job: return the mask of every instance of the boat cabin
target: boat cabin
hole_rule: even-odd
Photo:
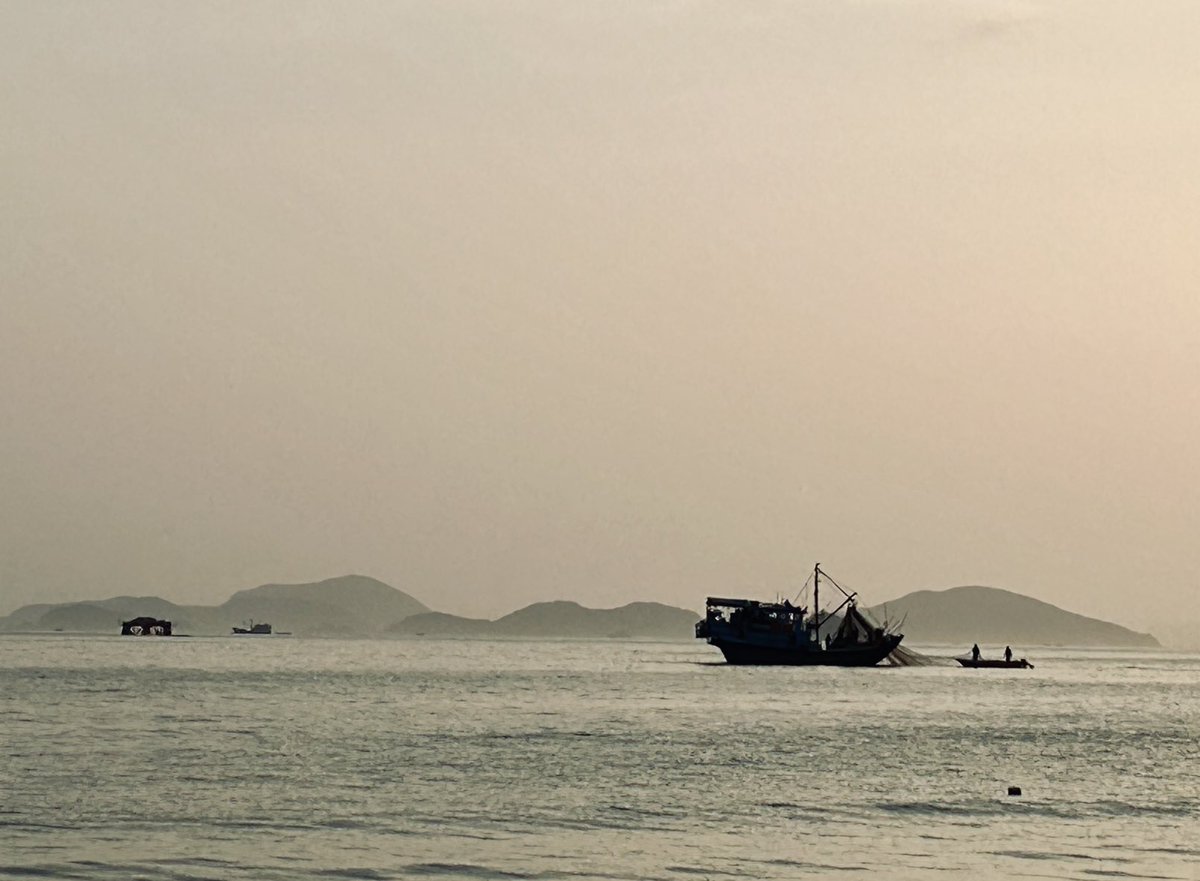
[[[807,619],[807,608],[794,605],[786,600],[780,603],[768,603],[755,600],[709,597],[706,602],[706,618],[698,623],[696,629],[697,637],[703,638],[723,632],[733,632],[744,638],[754,635],[781,637],[793,645],[798,641],[816,642],[815,629],[811,628]]]

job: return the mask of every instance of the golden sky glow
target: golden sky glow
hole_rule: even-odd
[[[0,14],[0,614],[27,602],[132,593],[209,603],[260,581],[310,580],[353,570],[377,576],[444,610],[489,616],[537,599],[566,597],[601,606],[647,597],[696,608],[708,592],[787,593],[818,560],[874,603],[916,589],[986,583],[1150,629],[1163,618],[1200,621],[1200,162],[1200,8],[1194,3],[984,2],[301,4],[5,3]]]

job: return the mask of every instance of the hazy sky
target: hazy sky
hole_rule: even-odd
[[[491,616],[538,599],[565,597],[600,606],[648,597],[698,609],[706,593],[772,595],[797,589],[815,559],[874,603],[914,589],[978,583],[1007,587],[1083,612],[1139,625],[1200,618],[1200,5],[1187,2],[777,2],[61,3],[32,0],[0,5],[0,612],[22,604],[136,592],[207,603],[263,581],[305,581],[353,571],[376,576],[445,611]]]

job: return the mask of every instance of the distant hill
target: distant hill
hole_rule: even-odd
[[[299,634],[358,635],[382,632],[386,623],[431,611],[428,607],[408,594],[370,577],[349,575],[317,582],[302,584],[270,584],[238,592],[217,609],[219,614],[230,626],[252,619],[272,623],[278,630],[288,630]]]
[[[240,591],[220,606],[182,606],[155,596],[125,596],[79,603],[39,604],[22,607],[0,621],[0,632],[57,630],[81,632],[118,633],[121,620],[145,615],[172,620],[176,634],[223,635],[250,619],[271,623],[277,631],[287,631],[302,635],[371,635],[381,632],[385,623],[430,611],[425,605],[408,594],[370,577],[349,575],[313,583],[288,585],[273,584]]]
[[[495,636],[561,638],[632,638],[685,639],[694,637],[694,625],[699,616],[691,611],[652,602],[638,602],[612,609],[592,609],[570,601],[552,601],[532,604],[494,621],[466,618],[438,613],[418,615],[399,621],[388,627],[391,633],[448,636]]]
[[[494,624],[492,620],[469,618],[438,612],[428,612],[407,617],[388,626],[386,632],[400,634],[456,637],[461,636],[480,636],[492,633]]]
[[[612,609],[592,609],[570,601],[540,602],[493,621],[436,613],[410,595],[370,577],[349,575],[306,584],[271,584],[237,592],[221,606],[184,606],[153,596],[123,596],[85,602],[27,605],[0,619],[0,631],[46,631],[118,633],[120,621],[143,615],[171,619],[177,634],[222,635],[250,620],[271,623],[277,631],[289,631],[299,635],[338,635],[369,636],[385,633],[402,635],[691,639],[697,613],[653,602],[638,602]],[[936,591],[918,591],[868,610],[878,620],[904,621],[906,643],[934,643],[958,645],[1044,645],[1157,647],[1156,638],[1114,624],[1082,616],[1007,590],[975,586]]]
[[[570,601],[556,601],[532,604],[495,621],[496,632],[506,635],[563,637],[618,637],[623,638],[676,636],[694,638],[694,626],[699,617],[696,612],[652,602],[636,602],[612,609],[591,609]]]
[[[51,610],[58,607],[56,604],[39,603],[20,607],[7,616],[0,618],[0,632],[25,631],[42,629],[37,625],[42,617]]]
[[[1136,647],[1156,647],[1160,644],[1152,635],[1136,632],[1116,624],[1076,614],[1038,600],[1006,590],[981,586],[963,586],[940,591],[924,590],[915,592],[869,609],[875,619],[896,622],[904,618],[902,630],[908,643],[1004,645],[1046,645]]]
[[[214,607],[181,606],[158,597],[139,597],[123,596],[102,600],[57,604],[38,604],[22,607],[0,621],[0,632],[43,631],[61,630],[67,632],[119,633],[121,621],[140,616],[171,619],[178,633],[219,633]]]
[[[38,629],[47,630],[82,631],[98,631],[119,632],[121,617],[110,608],[92,603],[73,603],[51,608],[37,619]]]

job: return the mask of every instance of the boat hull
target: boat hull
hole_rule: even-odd
[[[974,660],[966,658],[955,658],[962,667],[973,668],[1027,669],[1032,669],[1034,666],[1025,659],[1007,661],[996,659],[984,659]]]
[[[881,643],[840,647],[825,649],[802,646],[777,646],[759,645],[711,637],[710,642],[721,650],[728,664],[736,665],[869,667],[878,665],[900,644],[902,636],[888,635]]]

